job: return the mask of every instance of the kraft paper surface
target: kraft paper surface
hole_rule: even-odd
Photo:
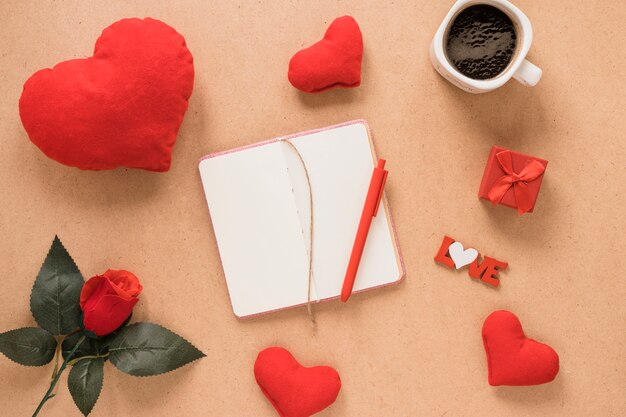
[[[626,416],[626,302],[624,221],[626,32],[622,31],[626,2],[516,0],[533,24],[534,40],[528,58],[544,70],[543,79],[532,89],[511,81],[497,91],[477,96],[463,92],[436,74],[428,58],[429,41],[454,1],[162,1],[38,1],[4,0],[0,5],[0,130],[0,236],[0,331],[35,325],[29,310],[29,295],[36,275],[55,234],[59,235],[86,278],[111,268],[132,270],[145,286],[132,320],[157,322],[184,336],[206,353],[208,357],[166,375],[140,379],[120,373],[109,362],[105,366],[104,388],[91,416],[182,416],[269,417],[277,415],[254,381],[253,364],[258,352],[272,344],[288,348],[303,365],[332,365],[344,383],[336,403],[318,416],[365,417],[394,416]],[[284,135],[360,118],[369,121],[378,155],[386,159],[389,172],[386,190],[407,272],[406,279],[398,285],[354,296],[346,305],[336,301],[313,306],[318,328],[314,332],[304,307],[246,320],[233,316],[197,166],[200,156]],[[100,31],[120,18],[149,16],[163,20],[185,36],[197,70],[194,91],[174,151],[171,171],[163,174],[124,169],[87,173],[48,160],[28,139],[19,119],[18,102],[24,81],[34,72],[68,59],[90,56]],[[532,387],[490,387],[481,335],[482,320],[497,309],[509,309],[519,317],[528,336],[551,345],[560,355],[561,369],[554,383]],[[295,52],[321,38],[332,19],[345,14],[354,15],[365,37],[362,87],[310,95],[296,91],[287,80],[288,61]],[[519,217],[514,209],[492,206],[476,197],[490,146],[494,144],[549,160],[534,213]],[[49,385],[52,367],[22,368],[0,355],[0,408],[5,416],[30,416]],[[497,290],[432,261],[445,234],[509,264]],[[43,417],[81,416],[70,396],[63,376],[56,396],[44,406]]]

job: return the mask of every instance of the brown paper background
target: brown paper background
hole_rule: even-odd
[[[539,86],[527,89],[513,81],[497,91],[479,96],[466,94],[439,77],[430,65],[427,46],[453,1],[159,1],[2,1],[0,5],[0,197],[0,331],[34,324],[28,305],[31,286],[54,235],[58,233],[87,278],[110,267],[134,270],[145,287],[133,319],[161,323],[193,341],[208,357],[165,376],[137,379],[106,365],[104,388],[92,416],[178,416],[267,417],[276,415],[256,385],[252,371],[257,352],[271,345],[285,346],[305,365],[330,364],[339,371],[344,385],[335,404],[319,416],[626,416],[626,308],[624,216],[626,35],[623,29],[626,2],[610,0],[516,1],[533,23],[535,35],[529,58],[545,70]],[[390,172],[387,193],[408,275],[400,285],[355,296],[346,306],[334,301],[314,307],[319,328],[312,332],[304,307],[240,322],[232,313],[196,165],[201,156],[285,134],[364,117],[370,124],[378,153],[387,159]],[[20,123],[17,104],[24,81],[35,71],[67,59],[89,56],[102,29],[122,17],[161,18],[185,36],[196,63],[195,89],[175,149],[172,170],[164,174],[122,169],[106,172],[83,172],[48,160],[28,139]],[[496,309],[510,309],[519,316],[529,336],[553,345],[561,357],[561,370],[555,382],[537,387],[489,387],[480,330],[484,318]],[[294,52],[320,38],[333,17],[351,13],[361,25],[365,43],[362,87],[305,96],[291,87],[286,78],[288,60]],[[534,214],[518,217],[514,210],[487,205],[476,197],[489,149],[494,143],[550,160]],[[3,416],[30,416],[47,387],[52,367],[23,368],[0,356],[0,405]],[[432,262],[444,233],[510,264],[496,290]],[[45,406],[43,416],[78,416],[63,378],[58,395]]]

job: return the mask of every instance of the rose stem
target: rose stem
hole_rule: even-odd
[[[42,408],[46,401],[54,397],[51,394],[61,375],[70,360],[71,360],[75,353],[86,338],[84,334],[78,341],[68,355],[64,360],[62,364],[51,383],[49,388],[39,404],[32,417],[36,417]]]

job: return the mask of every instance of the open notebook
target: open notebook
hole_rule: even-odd
[[[340,296],[344,277],[376,158],[366,122],[356,121],[327,128],[274,139],[241,148],[206,156],[198,164],[234,312],[240,318],[307,303],[310,244],[310,199],[306,173],[298,154],[285,140],[289,140],[298,150],[308,171],[313,201],[313,255],[311,295],[312,303]],[[354,292],[394,283],[403,278],[404,272],[387,204],[385,198],[373,220],[357,275]]]

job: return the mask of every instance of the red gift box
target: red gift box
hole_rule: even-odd
[[[490,152],[479,190],[479,198],[491,201],[494,206],[500,204],[517,209],[520,215],[527,212],[532,212],[537,198],[548,161],[542,159],[506,149],[494,145]]]

